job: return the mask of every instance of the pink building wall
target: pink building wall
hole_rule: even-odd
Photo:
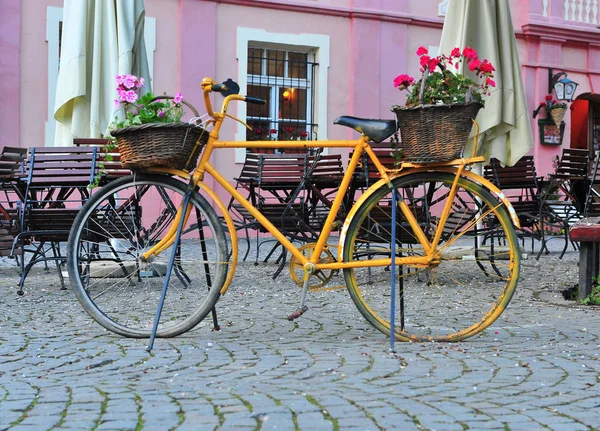
[[[3,113],[0,117],[0,127],[3,137],[2,145],[19,145],[20,104],[20,52],[21,46],[20,25],[21,3],[8,0],[0,0],[0,92],[3,96],[4,107]]]
[[[415,73],[419,68],[414,53],[418,46],[438,45],[444,18],[438,16],[438,0],[403,1],[393,0],[305,0],[287,1],[263,0],[145,0],[146,15],[156,18],[156,49],[154,53],[154,91],[172,93],[180,90],[196,107],[202,107],[199,82],[206,75],[216,79],[237,78],[236,29],[241,26],[295,34],[312,32],[330,36],[331,60],[328,73],[327,116],[329,125],[337,115],[346,114],[371,117],[391,118],[390,105],[403,101],[391,85],[393,77],[402,72]],[[0,0],[0,89],[10,108],[0,119],[0,129],[3,133],[2,145],[25,146],[44,145],[44,123],[47,119],[48,57],[45,36],[47,6],[62,7],[62,0]],[[580,85],[575,95],[594,98],[600,92],[600,31],[596,25],[565,19],[564,0],[549,0],[546,10],[542,0],[510,0],[522,68],[527,101],[531,112],[547,93],[548,67],[565,72]],[[531,119],[536,143],[533,152],[541,175],[551,171],[551,158],[560,152],[560,147],[540,145],[537,130],[537,120]],[[240,170],[232,154],[217,154],[215,163],[232,177]],[[345,138],[353,136],[353,131],[339,127],[329,127],[328,138]],[[233,139],[236,127],[232,121],[223,131],[224,139]],[[563,146],[570,146],[570,117],[567,113],[567,128]]]

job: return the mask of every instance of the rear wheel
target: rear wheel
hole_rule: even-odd
[[[395,339],[405,341],[457,341],[477,334],[496,320],[508,304],[516,287],[520,264],[520,255],[517,238],[506,209],[489,191],[479,184],[464,178],[459,178],[457,194],[453,200],[449,218],[444,227],[436,258],[427,265],[400,265],[395,268],[395,280],[391,279],[391,266],[344,269],[345,280],[353,301],[366,319],[379,330],[389,335],[392,295],[395,301],[394,315]],[[345,263],[391,257],[392,189],[385,183],[364,201],[351,220],[344,243],[343,259]],[[447,173],[423,172],[398,177],[392,181],[393,188],[412,211],[428,240],[432,242],[455,176]],[[396,257],[426,256],[425,249],[396,205]]]
[[[141,255],[163,238],[173,222],[188,185],[173,178],[162,175],[133,175],[112,182],[98,190],[81,210],[72,228],[68,245],[68,267],[72,288],[86,311],[102,326],[118,334],[130,337],[150,337],[168,264],[173,251],[173,245],[146,260]],[[190,330],[206,317],[217,301],[227,273],[228,250],[223,229],[214,211],[203,197],[194,192],[191,198],[192,209],[183,229],[182,239],[177,249],[157,335],[161,337],[172,337]]]

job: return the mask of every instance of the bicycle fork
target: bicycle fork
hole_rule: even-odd
[[[190,200],[195,188],[191,183],[186,192],[182,203],[170,230],[161,241],[148,251],[141,256],[148,259],[151,255],[160,253],[172,245],[172,250],[166,271],[160,298],[154,321],[150,340],[146,349],[149,353],[153,347],[158,327],[164,304],[170,279],[175,263],[175,258],[179,252],[182,232],[183,228],[189,217],[191,212]],[[199,223],[199,233],[203,251],[203,257],[206,262],[207,259],[204,241],[204,236],[201,225]],[[213,322],[215,330],[220,330],[214,306],[211,311],[213,316]],[[211,289],[211,279],[207,268],[205,268],[207,278],[208,288]],[[176,229],[172,228],[176,225]],[[200,216],[197,220],[200,221]]]

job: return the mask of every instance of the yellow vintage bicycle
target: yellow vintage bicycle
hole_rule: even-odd
[[[159,168],[117,179],[98,190],[82,208],[72,228],[68,246],[68,270],[74,293],[90,316],[108,330],[127,337],[151,337],[150,349],[155,337],[175,337],[201,324],[212,311],[213,325],[218,328],[215,303],[229,288],[236,268],[238,247],[235,226],[223,203],[209,184],[216,183],[232,196],[288,250],[294,262],[305,270],[300,305],[288,318],[295,319],[307,310],[305,303],[310,279],[335,270],[341,270],[350,296],[364,317],[393,341],[458,341],[479,333],[495,321],[509,303],[517,283],[521,256],[513,224],[518,226],[518,217],[500,190],[470,168],[484,159],[476,156],[429,164],[404,163],[395,167],[383,166],[369,143],[382,141],[397,132],[395,121],[340,117],[335,122],[362,132],[357,140],[304,141],[307,148],[350,148],[352,155],[328,216],[310,253],[296,246],[233,187],[209,160],[215,151],[234,148],[297,148],[298,141],[219,141],[219,132],[231,102],[264,103],[261,99],[228,93],[220,111],[213,112],[210,93],[227,91],[226,86],[206,77],[201,84],[212,130],[194,171]],[[359,164],[366,154],[382,178],[363,192],[350,209],[341,225],[337,220],[343,200]],[[337,257],[331,260],[327,241],[333,229],[338,229]]]

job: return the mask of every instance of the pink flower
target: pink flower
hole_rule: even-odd
[[[495,71],[495,69],[491,63],[489,63],[487,59],[484,59],[483,63],[481,63],[480,68],[481,72],[486,73],[490,73],[494,71]]]
[[[471,71],[475,71],[481,64],[481,62],[477,59],[473,59],[469,64],[469,66],[468,66]]]
[[[123,85],[127,90],[132,89],[136,87],[136,84],[137,80],[135,76],[131,75],[126,75],[123,80]]]
[[[139,88],[145,85],[145,81],[143,77],[140,77],[138,81],[138,85],[137,87]]]
[[[119,101],[124,101],[128,100],[126,98],[127,90],[125,90],[122,88],[118,88],[117,91],[119,97]]]
[[[428,49],[423,46],[422,46],[417,49],[416,54],[420,56],[427,54],[428,54]]]
[[[451,57],[455,57],[456,58],[460,57],[461,53],[460,54],[460,49],[457,47],[451,51]]]
[[[486,80],[486,84],[487,84],[492,87],[495,87],[496,85],[495,81],[488,77]]]
[[[550,95],[546,95],[545,98],[546,101],[551,101],[553,97],[551,96],[553,95],[548,94]]]
[[[432,73],[435,70],[439,63],[439,59],[437,58],[432,58],[428,63],[428,67]]]
[[[402,90],[414,83],[414,78],[406,74],[401,74],[394,79],[394,87],[399,89]]]
[[[467,46],[467,47],[464,48],[463,52],[463,56],[468,60],[472,60],[477,58],[477,54],[476,50]]]
[[[138,97],[137,93],[133,90],[128,90],[130,91],[126,91],[124,95],[125,96],[125,100],[129,103],[133,103],[137,101]]]
[[[119,99],[114,99],[114,106],[115,108],[119,108],[120,104],[120,103]]]
[[[420,57],[420,65],[424,67],[426,67],[428,64],[431,58],[429,56],[425,55],[424,55]]]
[[[163,118],[165,117],[165,113],[163,111],[159,111],[158,114],[159,117]]]
[[[183,98],[181,93],[179,92],[177,92],[173,100],[174,103],[176,104],[180,104]]]

